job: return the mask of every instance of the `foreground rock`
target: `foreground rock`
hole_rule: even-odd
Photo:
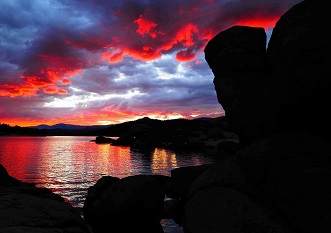
[[[137,175],[120,179],[111,177],[103,177],[93,186],[89,190],[87,198],[84,205],[84,213],[85,219],[92,228],[94,233],[113,232],[140,232],[153,233],[164,232],[160,223],[163,215],[163,208],[165,195],[163,185],[167,177],[142,175]]]
[[[228,121],[238,135],[240,142],[239,151],[205,171],[192,182],[184,208],[183,224],[185,233],[212,232],[234,233],[257,232],[291,232],[300,233],[331,232],[331,144],[330,140],[331,116],[328,108],[331,98],[331,60],[329,55],[331,51],[331,32],[329,28],[331,6],[326,0],[305,0],[286,12],[276,24],[267,51],[265,41],[266,37],[263,28],[256,28],[237,26],[228,29],[215,36],[207,45],[205,49],[206,60],[215,76],[214,83],[219,101],[225,110]]]
[[[331,146],[329,142],[301,131],[292,131],[267,136],[242,149],[234,156],[217,163],[203,173],[192,183],[188,194],[183,221],[185,232],[193,233],[200,232],[204,229],[209,229],[209,232],[219,232],[221,228],[223,232],[245,232],[250,228],[249,232],[329,232],[331,228],[330,218],[331,214],[331,156]]]
[[[22,182],[8,175],[6,170],[0,163],[0,233],[15,233],[19,232],[32,233],[85,233],[89,232],[88,228],[84,221],[75,209],[70,204],[65,202],[63,198],[53,193],[49,189],[43,188],[37,188],[31,184]]]
[[[250,142],[264,135],[290,129],[301,130],[330,139],[331,121],[331,114],[327,107],[331,98],[330,88],[331,84],[330,54],[331,50],[331,33],[329,27],[331,6],[326,0],[307,0],[298,4],[283,15],[277,23],[273,31],[267,51],[266,47],[266,35],[263,28],[258,28],[235,26],[220,33],[209,42],[205,49],[205,57],[215,76],[214,83],[219,101],[225,110],[228,121],[238,135],[242,142]]]

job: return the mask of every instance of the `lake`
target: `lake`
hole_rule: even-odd
[[[91,142],[95,137],[76,136],[32,137],[14,137],[0,136],[0,163],[5,166],[10,175],[22,181],[37,183],[36,186],[49,188],[55,193],[60,195],[75,207],[82,208],[87,194],[87,189],[103,176],[109,175],[121,178],[132,175],[143,174],[157,174],[170,176],[170,171],[174,168],[212,163],[215,159],[200,152],[176,152],[159,148],[153,149],[145,152],[134,150],[129,147],[113,146],[109,144],[98,144]],[[170,220],[162,220],[162,224],[165,232],[172,233],[182,232],[180,227]]]

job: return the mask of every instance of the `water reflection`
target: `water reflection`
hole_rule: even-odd
[[[178,168],[177,160],[176,158],[176,154],[172,152],[162,149],[156,148],[154,151],[152,158],[151,165],[151,169],[152,173],[167,175],[171,169]]]
[[[197,153],[174,152],[158,148],[154,149],[140,150],[128,147],[111,146],[110,144],[97,144],[91,141],[95,137],[0,137],[0,163],[4,165],[11,176],[24,181],[33,182],[40,186],[49,188],[67,199],[72,205],[82,207],[84,199],[87,193],[87,188],[92,185],[101,177],[107,175],[115,176],[121,178],[132,175],[141,174],[153,174],[170,175],[170,171],[175,168],[184,166],[199,165],[212,162],[212,159],[205,157],[201,154]]]
[[[103,176],[108,175],[121,178],[132,175],[141,174],[153,174],[170,175],[171,170],[178,167],[206,164],[214,161],[210,158],[206,157],[199,153],[174,152],[158,148],[154,149],[148,148],[143,150],[135,148],[125,147],[117,147],[106,144],[97,144],[91,141],[95,137],[0,137],[0,163],[4,165],[8,171],[10,175],[22,181],[33,182],[38,186],[50,188],[54,192],[62,196],[75,207],[83,207],[84,201],[87,194],[87,189]],[[165,232],[181,232],[180,228],[169,220],[163,220],[162,224]]]

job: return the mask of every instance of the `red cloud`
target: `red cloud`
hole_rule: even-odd
[[[51,86],[47,86],[43,88],[44,93],[49,94],[67,94],[68,92],[67,90],[63,89],[60,88],[54,85],[49,85]]]
[[[91,59],[100,54],[102,59],[106,59],[110,63],[117,63],[123,61],[124,56],[129,56],[137,60],[148,61],[158,59],[164,54],[176,53],[177,61],[184,62],[194,60],[210,39],[222,30],[234,25],[244,25],[268,28],[272,28],[282,13],[299,0],[285,0],[281,2],[272,0],[267,4],[263,2],[235,1],[207,1],[197,0],[186,2],[179,2],[170,0],[165,3],[142,4],[125,2],[120,5],[121,9],[109,8],[106,14],[101,14],[100,22],[87,30],[54,30],[36,40],[30,45],[29,54],[24,56],[24,64],[18,64],[24,72],[21,79],[0,87],[0,96],[12,96],[35,95],[41,92],[63,94],[67,92],[60,88],[54,88],[57,84],[70,85],[70,78],[80,73],[85,69],[99,64]]]
[[[176,59],[179,61],[189,61],[195,59],[198,53],[202,53],[207,42],[214,36],[221,31],[234,25],[243,25],[259,27],[263,27],[268,30],[273,27],[281,14],[298,0],[293,0],[278,2],[273,0],[267,3],[259,2],[251,2],[240,0],[235,2],[229,1],[206,1],[194,0],[194,1],[179,3],[176,1],[170,1],[165,4],[153,4],[143,7],[137,7],[136,12],[131,5],[125,6],[116,16],[123,22],[117,30],[120,32],[116,38],[116,48],[121,54],[121,59],[109,59],[111,63],[122,61],[122,55],[126,55],[145,61],[159,58],[163,54],[177,52]],[[146,54],[146,45],[149,49]],[[130,31],[136,32],[134,35]]]
[[[151,29],[155,28],[157,25],[157,24],[144,18],[143,14],[142,16],[141,14],[138,19],[134,20],[134,23],[138,24],[138,30],[137,28],[136,32],[141,35],[147,34],[151,36],[152,38],[156,38],[158,34],[163,34],[163,32],[159,31],[155,31],[151,32]]]
[[[20,77],[15,77],[15,84],[8,83],[0,87],[0,95],[13,97],[24,96],[32,96],[37,95],[41,91],[47,94],[68,94],[67,90],[62,89],[57,86],[58,84],[63,85],[68,85],[71,83],[69,78],[81,73],[84,68],[88,67],[88,62],[81,52],[77,52],[76,49],[66,44],[61,36],[55,37],[51,39],[45,38],[41,41],[35,42],[34,47],[31,48],[32,53],[24,60],[29,61],[21,65],[24,70]]]
[[[106,52],[102,53],[101,59],[106,60],[110,61],[108,62],[113,64],[116,63],[121,62],[123,59],[123,54],[124,56],[123,52],[114,53],[110,52]]]
[[[181,43],[186,47],[193,46],[194,44],[193,36],[199,32],[198,26],[191,23],[190,23],[186,25],[185,25],[178,31],[176,35],[175,40]]]
[[[19,96],[32,96],[36,95],[36,94],[39,89],[37,86],[29,85],[30,84],[20,85],[15,85],[5,84],[1,87],[0,92],[0,96],[18,97]]]
[[[62,85],[66,85],[64,86],[71,84],[71,81],[69,79],[65,78],[62,80]]]

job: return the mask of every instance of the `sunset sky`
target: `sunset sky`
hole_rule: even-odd
[[[28,126],[42,124],[66,123],[84,125],[114,124],[147,116],[160,119],[207,117],[218,117],[225,114],[217,100],[213,84],[213,75],[204,58],[203,50],[207,42],[219,32],[234,25],[243,25],[264,27],[269,39],[276,22],[281,15],[300,0],[161,0],[33,0],[1,0],[0,5],[0,122],[12,125]]]

